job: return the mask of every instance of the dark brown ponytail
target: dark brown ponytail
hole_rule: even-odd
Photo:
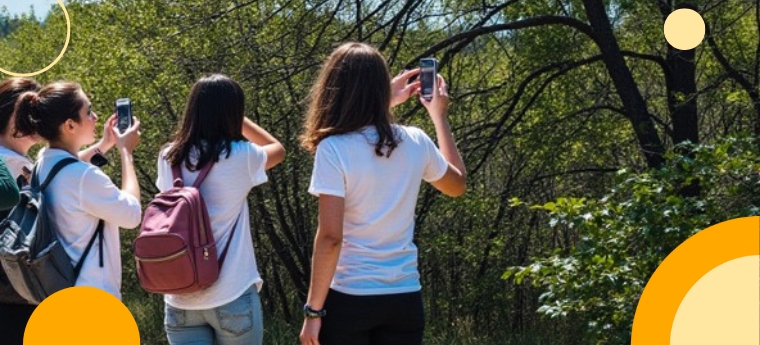
[[[49,142],[58,140],[60,136],[60,126],[69,118],[79,123],[79,112],[84,105],[81,88],[77,83],[57,82],[46,86],[37,93],[29,92],[22,94],[16,104],[16,123],[17,137],[36,134]]]
[[[29,135],[38,134],[39,115],[37,110],[39,101],[39,95],[35,92],[31,92],[27,92],[23,94],[18,98],[15,109],[16,109],[16,120],[15,124],[16,130],[16,136],[20,137]]]
[[[16,104],[21,94],[30,91],[39,91],[41,87],[35,80],[27,78],[9,78],[0,82],[0,135],[5,135],[10,128],[12,128],[11,123],[12,116],[14,113]]]

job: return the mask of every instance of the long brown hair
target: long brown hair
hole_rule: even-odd
[[[0,135],[4,135],[9,129],[10,121],[15,109],[16,104],[20,95],[26,92],[33,91],[39,91],[41,87],[39,83],[32,79],[26,78],[10,78],[0,82]]]
[[[16,105],[16,136],[23,136],[37,134],[49,142],[58,140],[60,136],[60,127],[66,120],[71,119],[78,123],[80,122],[79,112],[85,104],[83,97],[83,92],[79,84],[71,82],[57,82],[45,86],[38,92],[33,91],[22,94],[19,98]]]
[[[220,74],[214,74],[200,79],[193,85],[188,98],[183,121],[174,136],[172,145],[167,154],[167,159],[172,166],[183,164],[190,170],[199,170],[211,161],[217,162],[223,152],[229,158],[232,141],[244,140],[242,133],[242,126],[245,100],[243,91],[239,84],[230,78]],[[197,163],[192,165],[189,158],[192,148],[197,149],[199,153]]]
[[[302,145],[313,155],[319,142],[332,135],[353,132],[371,124],[376,127],[379,136],[374,151],[379,156],[389,156],[399,143],[391,125],[394,120],[390,109],[391,93],[390,74],[384,57],[374,48],[366,44],[353,42],[344,44],[335,49],[325,63],[310,93],[310,104],[304,126],[306,131],[301,135]],[[384,148],[388,149],[383,153]]]

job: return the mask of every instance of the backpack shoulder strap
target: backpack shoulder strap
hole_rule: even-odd
[[[99,256],[100,262],[99,260],[100,267],[103,267],[103,240],[104,220],[100,219],[97,228],[95,232],[91,238],[86,248],[81,257],[74,268],[74,273],[75,279],[78,278],[80,272],[82,268],[83,264],[93,245],[96,237],[100,238],[99,239],[99,249],[100,247]]]
[[[63,159],[55,164],[48,175],[44,182],[39,186],[39,165],[35,163],[34,170],[32,176],[32,187],[39,187],[40,192],[45,190],[45,189],[60,170],[69,165],[80,160],[72,157],[68,157]]]
[[[220,271],[227,254],[229,248],[234,237],[235,231],[242,215],[242,213],[241,213],[233,226],[233,228],[228,241],[223,250],[218,261],[219,267],[220,267]]]
[[[193,182],[193,187],[197,189],[205,179],[215,162],[211,161],[205,165],[201,170],[194,183]],[[175,165],[177,166],[172,166],[173,181],[178,179],[182,179],[181,169],[180,165]]]

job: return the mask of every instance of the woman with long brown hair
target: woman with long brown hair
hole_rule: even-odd
[[[391,80],[385,60],[375,48],[362,43],[347,43],[335,49],[325,63],[311,93],[311,101],[301,142],[315,157],[309,192],[319,198],[318,228],[315,238],[310,289],[304,309],[305,319],[300,338],[303,345],[402,344],[421,344],[424,328],[424,317],[417,261],[417,249],[413,242],[415,205],[421,182],[426,181],[448,196],[459,196],[465,192],[465,167],[454,141],[447,118],[448,97],[444,80],[439,75],[432,101],[421,100],[435,126],[440,150],[420,128],[395,124],[391,109],[419,92],[420,82],[408,83],[410,78],[420,73],[419,69],[405,72]]]

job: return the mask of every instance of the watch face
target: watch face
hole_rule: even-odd
[[[98,153],[97,153],[91,157],[90,163],[98,167],[101,167],[108,164],[108,159],[103,156],[102,154]]]

